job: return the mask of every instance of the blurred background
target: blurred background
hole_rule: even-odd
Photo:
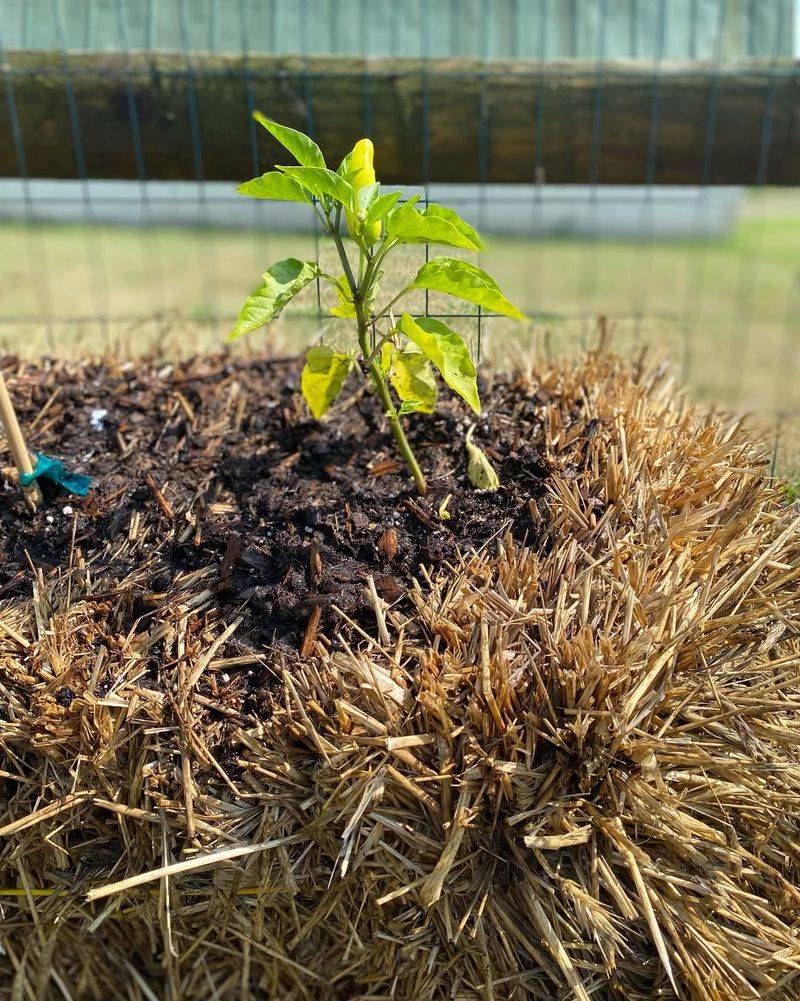
[[[253,108],[315,136],[332,165],[364,134],[374,138],[379,179],[458,209],[487,239],[479,261],[532,319],[524,329],[502,318],[466,311],[453,321],[484,357],[504,364],[519,351],[570,352],[592,343],[603,316],[619,350],[667,357],[693,397],[725,409],[747,410],[769,431],[775,469],[791,478],[800,473],[800,197],[799,4],[790,0],[0,0],[0,350],[26,355],[185,354],[217,349],[264,268],[286,256],[334,258],[304,206],[253,202],[236,195],[235,185],[284,161],[270,138],[250,118]],[[269,330],[255,333],[243,350],[298,351],[313,338],[343,339],[325,290],[311,287]],[[414,272],[424,251],[415,247],[386,280],[391,286]],[[415,310],[435,314],[439,306],[434,296],[417,300]]]

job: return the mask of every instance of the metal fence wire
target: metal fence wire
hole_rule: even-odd
[[[800,470],[800,391],[797,380],[800,183],[795,0],[158,0],[0,0],[0,54],[4,94],[0,104],[0,337],[8,349],[140,350],[172,341],[200,350],[219,342],[243,297],[266,266],[290,254],[332,260],[332,247],[296,208],[237,201],[233,183],[270,169],[278,153],[251,117],[256,107],[307,132],[338,156],[362,134],[375,139],[378,171],[422,197],[448,203],[490,234],[481,260],[534,320],[538,338],[560,346],[587,343],[600,313],[616,324],[618,345],[628,350],[651,342],[673,354],[695,392],[726,405],[754,408],[775,423],[775,467]],[[317,286],[281,320],[284,337],[339,337],[325,289]],[[449,314],[474,341],[478,353],[506,348],[515,336],[509,321],[476,310]],[[414,310],[444,316],[437,296],[421,293]],[[421,250],[410,253],[391,283],[419,265]]]

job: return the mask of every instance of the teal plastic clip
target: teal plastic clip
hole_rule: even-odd
[[[57,484],[70,493],[84,498],[88,493],[92,482],[89,476],[68,471],[61,460],[39,453],[32,453],[35,460],[35,466],[33,472],[29,474],[20,474],[20,482],[23,487],[29,487],[36,479],[45,478]]]

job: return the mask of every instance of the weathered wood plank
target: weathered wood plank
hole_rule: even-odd
[[[247,109],[254,106],[285,123],[313,133],[332,162],[337,162],[357,137],[367,133],[377,142],[379,174],[386,183],[455,182],[529,182],[542,178],[553,183],[800,184],[800,108],[797,66],[686,67],[665,65],[657,77],[647,65],[607,64],[599,75],[596,65],[511,63],[440,60],[318,58],[305,63],[299,58],[195,56],[190,63],[177,54],[76,54],[64,65],[56,54],[11,53],[5,61],[6,99],[0,102],[0,176],[20,175],[20,144],[28,177],[126,178],[236,180],[269,168],[286,157],[263,131],[252,126]]]

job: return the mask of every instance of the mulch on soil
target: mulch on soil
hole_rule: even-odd
[[[63,458],[68,467],[95,477],[90,497],[76,500],[44,484],[48,502],[32,517],[11,477],[6,478],[0,525],[0,597],[28,593],[30,564],[48,574],[67,565],[72,550],[103,555],[94,569],[123,577],[134,568],[119,555],[119,544],[146,523],[157,526],[159,555],[142,590],[144,612],[147,592],[167,594],[180,574],[212,565],[219,569],[215,590],[220,609],[246,615],[238,636],[256,644],[312,645],[317,629],[330,622],[332,605],[357,622],[372,608],[364,590],[371,576],[378,595],[390,603],[400,598],[422,565],[435,569],[455,558],[459,549],[477,548],[508,528],[520,541],[533,535],[530,503],[542,495],[547,472],[540,449],[543,409],[551,397],[545,388],[530,389],[521,379],[497,378],[487,396],[488,408],[478,422],[475,438],[499,469],[503,489],[491,495],[473,490],[466,476],[464,435],[471,418],[459,400],[445,397],[436,414],[409,422],[410,438],[431,484],[428,496],[417,497],[374,398],[351,381],[347,401],[322,425],[310,419],[299,392],[300,361],[294,360],[235,361],[223,355],[182,365],[130,364],[57,364],[19,367],[7,359],[4,368],[30,448]]]

